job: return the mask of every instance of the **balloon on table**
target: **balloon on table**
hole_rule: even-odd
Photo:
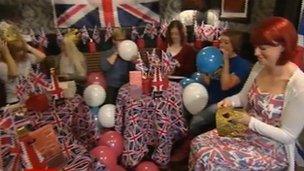
[[[99,106],[104,103],[106,97],[106,93],[103,87],[97,84],[92,84],[85,88],[83,96],[84,100],[88,106],[95,107]]]
[[[138,54],[138,48],[135,42],[134,42],[130,40],[125,40],[121,42],[120,42],[118,46],[118,53],[121,58],[127,61],[132,61],[136,59]]]
[[[111,148],[115,154],[116,156],[120,156],[122,154],[123,150],[123,138],[120,133],[119,133],[115,131],[107,131],[100,136],[98,144],[102,146],[107,146]]]
[[[221,52],[218,48],[210,46],[208,46],[199,51],[196,58],[196,64],[199,72],[204,73],[212,74],[213,73],[220,67],[223,65],[223,56]]]
[[[208,100],[208,93],[206,89],[202,84],[196,83],[192,83],[186,87],[183,91],[183,101],[184,105],[189,112],[194,115],[195,115],[199,112],[204,109],[207,104]]]
[[[143,161],[145,162],[141,162],[136,168],[135,171],[159,171],[159,167],[158,169],[157,165],[152,162],[148,161]]]
[[[111,104],[106,104],[102,106],[99,110],[98,114],[98,118],[100,123],[103,127],[108,128],[114,127],[115,121],[115,115],[116,109],[115,105]]]

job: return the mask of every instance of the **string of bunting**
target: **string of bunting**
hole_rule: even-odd
[[[149,36],[151,39],[155,39],[158,36],[166,37],[165,36],[168,25],[168,21],[164,21],[160,24],[154,23],[148,23],[144,26],[139,26],[125,27],[125,29],[130,29],[131,33],[130,38],[134,41],[140,38],[142,39],[145,35]],[[194,35],[196,39],[202,41],[206,40],[211,41],[218,39],[223,31],[229,28],[228,22],[221,22],[215,25],[211,25],[205,24],[203,20],[199,26],[197,22],[194,22]],[[88,28],[84,25],[79,31],[81,35],[81,39],[83,44],[85,44],[90,41],[93,41],[98,44],[100,43],[102,39],[101,34],[102,30],[104,32],[103,39],[106,43],[112,36],[113,31],[113,27],[109,26],[101,28],[99,28],[96,26],[93,28]],[[30,33],[31,40],[34,44],[38,44],[47,48],[48,42],[45,32],[42,27],[36,34],[31,28]],[[57,27],[56,31],[57,39],[57,43],[61,43],[63,39],[63,34],[68,32],[72,28],[62,29],[58,29]],[[138,31],[141,30],[141,34],[140,31]]]

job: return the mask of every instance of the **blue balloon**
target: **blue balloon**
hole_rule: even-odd
[[[188,85],[192,83],[195,83],[196,81],[190,78],[184,78],[179,82],[182,87],[184,88]]]
[[[223,65],[223,56],[221,52],[218,48],[210,46],[208,46],[199,51],[196,58],[196,64],[199,72],[203,73],[207,73],[211,74],[215,72],[219,67]]]
[[[198,72],[196,72],[192,74],[191,77],[191,78],[197,82],[198,83],[202,83],[203,82],[202,75],[204,75]]]

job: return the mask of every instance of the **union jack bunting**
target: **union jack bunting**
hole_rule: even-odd
[[[108,41],[112,36],[113,30],[111,26],[107,26],[105,32],[105,41]]]
[[[57,43],[58,45],[62,43],[63,39],[63,36],[60,30],[58,29],[56,30],[56,34],[57,38],[56,36],[57,40]]]
[[[39,44],[45,47],[49,46],[48,45],[48,40],[46,36],[45,32],[43,28],[41,28],[38,40]]]
[[[55,25],[59,28],[77,27],[78,28],[85,26],[92,28],[96,25],[99,27],[103,27],[110,26],[114,27],[131,26],[136,26],[140,25],[144,23],[159,23],[159,0],[52,0],[54,15],[54,19]]]
[[[139,36],[139,34],[135,26],[132,26],[131,36],[131,40],[136,40]]]
[[[32,40],[34,44],[37,44],[39,42],[36,37],[34,32],[31,28],[30,31],[30,35]]]
[[[96,43],[100,43],[100,32],[98,28],[96,27],[98,26],[95,26],[93,31],[92,38]]]
[[[88,31],[86,27],[87,26],[83,26],[81,30],[81,35],[82,43],[85,44],[86,44],[86,43],[90,38]]]

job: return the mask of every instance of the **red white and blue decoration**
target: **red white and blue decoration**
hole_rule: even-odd
[[[159,14],[159,0],[93,0],[52,0],[54,15],[54,19],[55,25],[59,28],[64,28],[75,27],[80,28],[84,26],[84,25],[90,28],[92,28],[97,24],[98,27],[103,27],[110,26],[114,27],[129,26],[136,26],[140,25],[144,23],[158,23],[160,19]]]

